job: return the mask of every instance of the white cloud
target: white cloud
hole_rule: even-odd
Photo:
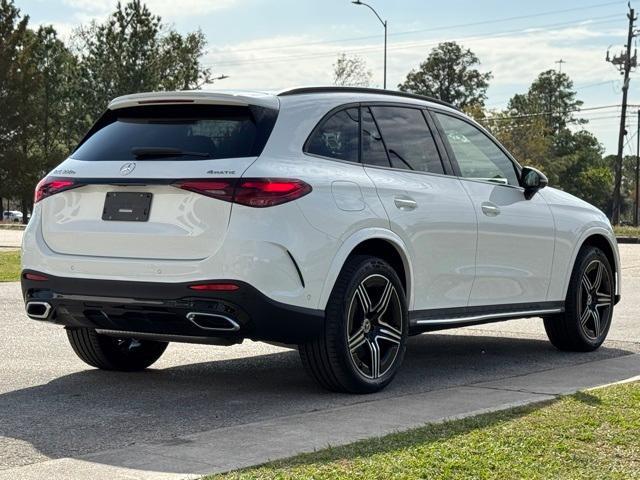
[[[201,16],[219,10],[227,9],[237,4],[237,0],[145,0],[144,2],[154,14],[159,15],[165,19],[180,17]],[[78,10],[78,13],[88,15],[92,18],[103,17],[113,11],[117,3],[117,0],[64,0],[65,4]]]
[[[480,69],[493,72],[488,105],[502,107],[513,94],[524,92],[541,71],[557,68],[555,61],[564,59],[563,69],[577,85],[614,80],[618,77],[614,68],[603,60],[611,38],[623,38],[624,32],[585,24],[563,28],[513,33],[490,37],[436,38],[398,42],[390,41],[388,56],[389,88],[395,89],[410,70],[417,67],[427,56],[432,48],[442,41],[455,40],[475,52],[482,62]],[[375,86],[382,86],[383,55],[381,42],[353,43],[318,43],[318,39],[310,36],[280,36],[212,48],[204,61],[217,74],[227,74],[229,78],[215,84],[216,88],[278,89],[298,85],[315,85],[330,84],[332,79],[332,65],[339,52],[356,53],[366,59],[369,68],[373,70]],[[588,126],[611,151],[615,145],[615,130],[606,121],[598,121]],[[590,98],[591,104],[586,106],[618,103],[619,99],[611,85],[603,86],[600,94]],[[500,92],[492,97],[491,92]]]

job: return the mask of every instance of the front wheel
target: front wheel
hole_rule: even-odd
[[[612,268],[608,259],[602,251],[595,247],[588,246],[581,250],[574,266],[565,303],[565,312],[561,314],[550,316],[544,319],[544,326],[551,343],[560,350],[588,352],[599,348],[606,338],[610,327],[613,314],[615,294],[615,286]]]
[[[324,333],[314,341],[299,346],[300,355],[305,368],[319,384],[330,390],[354,393],[371,393],[381,390],[394,378],[404,357],[408,332],[408,319],[406,299],[402,284],[393,268],[383,260],[371,256],[357,255],[347,261],[337,280],[326,308]]]
[[[132,338],[120,338],[99,334],[94,329],[86,328],[67,328],[67,335],[70,343],[77,356],[90,366],[106,370],[129,371],[137,371],[145,369],[157,361],[167,347],[168,343],[164,342],[145,340],[139,340]]]

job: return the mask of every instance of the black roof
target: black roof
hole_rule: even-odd
[[[285,90],[278,93],[278,96],[284,96],[305,94],[326,93],[363,93],[383,95],[408,98],[426,101],[446,106],[458,110],[454,105],[436,98],[405,92],[373,88],[363,87],[324,86],[317,87],[302,87]]]

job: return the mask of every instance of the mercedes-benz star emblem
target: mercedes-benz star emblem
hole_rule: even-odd
[[[133,172],[136,166],[136,163],[130,162],[121,166],[120,170],[120,174],[124,176],[128,175],[132,172]]]

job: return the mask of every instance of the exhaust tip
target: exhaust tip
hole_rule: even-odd
[[[204,330],[224,332],[235,332],[240,330],[240,325],[234,320],[224,315],[198,312],[191,312],[186,315],[187,319],[199,328]]]
[[[45,302],[32,301],[27,303],[26,308],[27,315],[31,318],[36,319],[47,319],[51,311],[51,306],[49,303]]]

